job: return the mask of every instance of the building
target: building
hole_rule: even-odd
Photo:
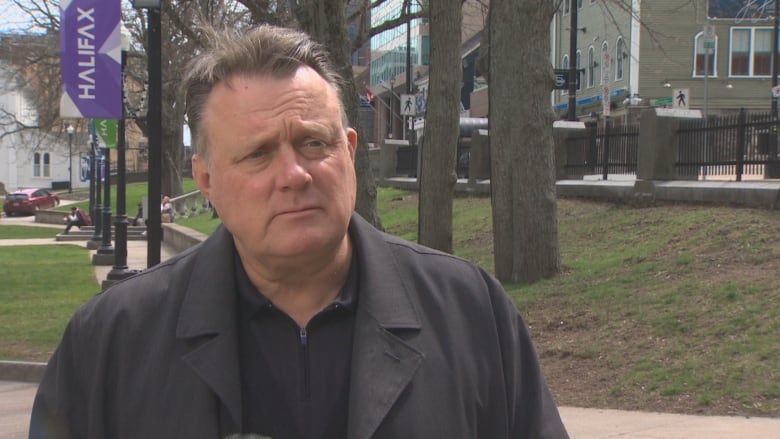
[[[87,182],[81,183],[81,145],[85,144],[86,136],[78,134],[68,134],[65,126],[57,126],[58,130],[52,131],[29,128],[38,126],[40,114],[37,103],[32,98],[41,91],[36,89],[36,84],[27,79],[36,77],[40,78],[46,75],[24,63],[24,54],[45,52],[46,35],[8,35],[0,35],[0,183],[7,192],[26,187],[67,188],[72,171],[73,187],[88,186]]]
[[[650,107],[674,107],[697,109],[708,115],[731,114],[742,108],[754,111],[769,111],[771,106],[772,70],[773,3],[769,0],[696,0],[681,2],[674,0],[630,1],[630,9],[625,2],[577,0],[577,44],[574,60],[570,53],[571,1],[565,0],[553,20],[551,39],[551,61],[556,69],[567,69],[573,64],[580,73],[580,83],[576,95],[576,112],[578,119],[603,116],[608,95],[610,116],[616,119],[636,117],[639,109]],[[552,96],[553,109],[561,118],[567,113],[569,96],[567,90],[556,90]]]
[[[92,146],[88,119],[60,120],[59,115],[60,78],[58,44],[51,43],[58,40],[58,35],[42,34],[0,34],[0,185],[7,191],[28,187],[40,187],[58,189],[89,187],[89,171]],[[133,124],[128,124],[127,136],[129,149],[127,155],[128,171],[146,169],[146,159],[140,130]],[[115,168],[116,153],[112,153],[112,164]],[[31,63],[28,58],[38,60]]]

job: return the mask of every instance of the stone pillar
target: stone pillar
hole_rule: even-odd
[[[675,165],[677,159],[678,141],[676,132],[681,118],[701,117],[700,112],[696,111],[683,111],[660,108],[643,109],[640,118],[640,131],[639,148],[637,160],[637,180],[673,180],[690,179],[695,180],[697,176],[690,176],[686,177],[678,175]]]
[[[471,141],[471,145],[469,169],[469,176],[468,181],[469,185],[475,185],[477,180],[482,180],[489,179],[491,166],[490,159],[488,131],[483,129],[473,130]]]
[[[554,161],[556,180],[573,179],[582,179],[585,173],[579,173],[576,175],[567,175],[565,167],[566,163],[578,163],[585,164],[584,149],[570,152],[567,148],[567,139],[576,136],[584,136],[586,133],[586,127],[583,121],[559,121],[553,122],[554,156]]]
[[[392,139],[384,139],[381,145],[379,171],[379,177],[381,182],[389,178],[397,176],[398,158],[398,149],[409,145],[408,141]]]

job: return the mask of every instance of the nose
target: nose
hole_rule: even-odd
[[[278,150],[275,159],[275,169],[277,185],[280,190],[295,190],[304,188],[312,181],[312,177],[307,168],[307,163],[305,158],[301,156],[295,148],[290,145],[283,145]]]

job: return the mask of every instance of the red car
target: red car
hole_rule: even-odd
[[[60,202],[59,198],[48,190],[40,188],[34,189],[23,189],[10,193],[6,195],[3,210],[7,216],[11,216],[17,213],[23,213],[32,214],[36,211],[42,209],[46,209],[58,206]]]

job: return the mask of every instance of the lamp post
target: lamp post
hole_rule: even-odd
[[[161,197],[162,128],[161,123],[162,112],[161,31],[161,8],[162,0],[134,0],[132,5],[136,8],[146,8],[148,17],[147,26],[147,46],[149,87],[148,92],[147,131],[148,142],[148,185],[147,240],[147,268],[157,265],[160,261],[162,234],[160,205]]]
[[[122,118],[118,120],[117,129],[117,180],[116,197],[115,236],[115,250],[114,265],[107,276],[107,281],[111,283],[118,281],[135,274],[139,270],[129,270],[127,263],[128,222],[126,212],[126,133],[124,79],[122,85],[122,99],[123,105]],[[126,28],[122,26],[122,34],[121,68],[123,77],[130,45],[130,36]]]
[[[73,135],[76,129],[71,125],[69,124],[66,129],[68,136],[68,156],[69,160],[68,164],[69,178],[69,182],[68,193],[72,193],[72,145]]]
[[[389,80],[390,84],[390,126],[389,138],[394,138],[394,119],[393,121],[394,115],[394,97],[395,93],[394,90],[395,80],[395,76]]]

